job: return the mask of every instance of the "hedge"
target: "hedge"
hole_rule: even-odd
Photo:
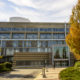
[[[67,68],[63,70],[59,73],[59,76],[60,80],[80,80],[80,72],[78,68],[72,67],[68,67],[70,68]]]
[[[75,63],[74,67],[80,67],[80,61],[79,61]]]
[[[6,63],[1,63],[0,66],[0,72],[10,71],[12,67],[12,64],[8,62],[4,62]]]

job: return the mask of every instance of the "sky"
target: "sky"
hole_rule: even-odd
[[[21,17],[28,18],[30,21],[35,22],[68,22],[72,11],[72,8],[76,5],[77,1],[78,0],[0,0],[0,22],[4,22],[9,21],[9,18],[12,17]]]

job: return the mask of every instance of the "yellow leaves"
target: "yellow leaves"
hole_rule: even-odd
[[[79,24],[80,16],[80,0],[78,0],[78,1],[77,5],[73,7],[72,14],[70,18],[70,25],[71,25],[69,34],[66,36],[66,42],[68,45],[70,49],[74,54],[79,61],[80,59],[80,22]]]
[[[80,39],[80,28],[71,27],[70,30],[71,37],[75,38]]]
[[[4,56],[0,56],[0,59],[4,58],[2,57]]]
[[[78,61],[79,59],[80,61],[80,54],[74,54],[74,55]]]

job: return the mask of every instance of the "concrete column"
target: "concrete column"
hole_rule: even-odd
[[[66,36],[66,27],[67,27],[65,22],[65,38]]]

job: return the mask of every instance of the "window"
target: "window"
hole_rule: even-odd
[[[59,39],[64,39],[65,37],[64,33],[60,33],[59,35]]]
[[[33,32],[39,31],[38,30],[38,28],[26,28],[26,31],[30,32],[28,31]]]
[[[56,32],[65,32],[65,28],[53,28],[53,31]]]
[[[24,34],[13,34],[12,38],[15,39],[24,39]]]
[[[44,32],[49,32],[50,31],[51,33],[52,29],[53,28],[40,28],[41,33],[42,32],[46,31]]]
[[[12,28],[12,31],[25,31],[25,28]]]
[[[13,41],[13,47],[18,47],[18,41]]]
[[[24,41],[18,41],[18,47],[24,47]]]
[[[38,52],[51,52],[51,48],[38,48]]]
[[[69,32],[69,28],[66,28],[66,32]]]
[[[40,42],[41,44],[40,48],[41,47],[48,47],[48,41],[42,41]]]
[[[25,47],[31,47],[31,41],[25,41]]]
[[[12,56],[14,53],[14,49],[10,48],[7,48],[6,51],[6,55],[8,56]]]
[[[60,46],[55,46],[53,51],[54,53],[54,58],[57,59],[68,59],[68,55],[69,57],[68,52],[68,47]]]
[[[29,48],[29,52],[38,52],[38,49],[36,48]]]
[[[64,33],[54,33],[53,36],[54,39],[65,39],[65,37]]]
[[[48,34],[41,33],[40,35],[40,39],[51,39],[52,35],[49,33],[50,34],[46,33]]]
[[[13,47],[13,41],[6,41],[6,47]]]
[[[27,34],[27,39],[37,39],[38,38],[38,34],[32,33],[34,34],[31,33],[29,34]]]
[[[10,39],[10,34],[8,34],[2,33],[4,34],[0,34],[0,39]]]
[[[2,47],[6,47],[6,41],[2,41]]]
[[[0,31],[11,31],[11,28],[6,28],[0,27]]]

